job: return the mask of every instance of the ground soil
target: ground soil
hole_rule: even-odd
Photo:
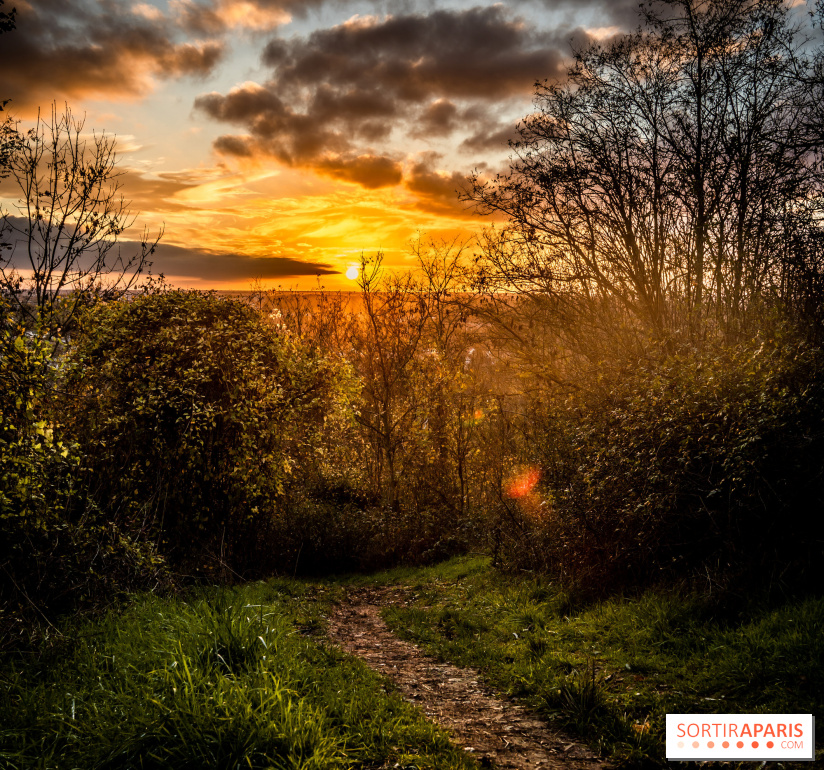
[[[423,653],[418,647],[395,636],[380,617],[381,607],[406,602],[409,593],[407,589],[394,587],[381,589],[350,589],[346,600],[339,604],[329,620],[329,634],[332,640],[346,651],[361,658],[371,667],[392,680],[404,698],[420,707],[428,717],[450,731],[456,743],[476,758],[480,766],[512,770],[563,768],[574,770],[607,768],[590,750],[566,736],[527,709],[503,697],[495,696],[483,683],[476,671],[447,664]]]

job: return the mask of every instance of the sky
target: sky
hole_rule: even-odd
[[[412,265],[411,240],[467,238],[487,224],[456,195],[472,171],[492,175],[506,168],[517,121],[531,111],[534,83],[539,80],[563,80],[572,46],[637,28],[637,0],[512,0],[508,2],[396,0],[8,0],[1,10],[17,9],[16,30],[0,36],[0,101],[10,99],[5,109],[27,127],[39,112],[48,116],[54,103],[84,120],[84,130],[116,137],[122,194],[130,201],[136,227],[164,231],[151,270],[184,287],[247,289],[257,279],[265,288],[355,288],[345,274],[364,255],[384,252],[385,265],[399,269]],[[14,211],[12,198],[1,203]]]

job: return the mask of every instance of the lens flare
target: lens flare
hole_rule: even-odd
[[[508,497],[517,499],[525,497],[530,494],[540,478],[540,470],[531,466],[520,473],[506,486],[505,493]]]

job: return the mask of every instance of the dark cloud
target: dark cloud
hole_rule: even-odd
[[[71,3],[53,0],[19,4],[15,30],[4,35],[0,47],[0,95],[12,99],[12,110],[18,110],[46,104],[55,99],[89,97],[132,97],[145,93],[151,86],[151,77],[204,76],[213,70],[223,54],[223,46],[219,41],[179,42],[172,37],[173,31],[161,16],[143,15],[133,12],[132,5],[124,0],[81,0]]]
[[[215,140],[213,144],[216,151],[223,155],[232,156],[240,158],[254,158],[258,152],[257,145],[251,137],[232,135],[222,135]]]
[[[251,132],[249,137],[221,136],[215,143],[215,148],[224,153],[246,156],[258,153],[266,153],[289,165],[311,166],[331,153],[338,156],[352,148],[351,134],[333,126],[337,121],[324,121],[312,114],[299,112],[284,102],[270,90],[254,84],[245,84],[224,95],[213,93],[200,96],[195,101],[195,107],[216,120],[243,125]]]
[[[309,113],[301,113],[285,103],[269,89],[253,84],[243,84],[225,96],[215,93],[203,95],[196,100],[196,107],[214,119],[244,125],[251,133],[245,136],[227,135],[219,137],[214,144],[216,150],[222,154],[245,158],[267,153],[286,164],[313,168],[320,173],[373,189],[398,184],[402,173],[399,161],[384,154],[356,150],[355,139],[370,141],[386,137],[390,124],[388,119],[394,108],[376,92],[350,93],[339,94],[320,87],[312,99]]]
[[[439,99],[432,102],[423,110],[418,119],[417,124],[412,133],[413,137],[432,136],[446,136],[452,133],[458,126],[460,119],[459,109],[455,104],[447,99]]]
[[[491,121],[482,121],[476,127],[475,133],[463,140],[459,146],[462,151],[474,153],[481,153],[501,151],[509,147],[510,142],[516,141],[519,137],[516,125],[512,123],[508,124],[501,124]]]
[[[439,214],[450,216],[469,217],[474,216],[474,210],[459,200],[459,193],[468,188],[467,176],[458,172],[447,172],[438,170],[436,166],[442,157],[435,153],[427,153],[409,169],[404,181],[404,186],[418,197],[417,208]]]
[[[325,263],[306,262],[294,257],[282,256],[257,257],[243,254],[231,253],[215,253],[161,243],[152,257],[152,273],[156,275],[160,274],[196,278],[208,281],[238,281],[259,278],[264,279],[335,274],[340,271]]]
[[[399,161],[386,156],[367,155],[352,157],[343,157],[321,160],[316,167],[318,171],[342,180],[355,182],[369,189],[398,185],[401,181],[403,173],[402,166]]]
[[[273,68],[278,89],[292,90],[324,83],[336,88],[351,89],[376,88],[402,101],[422,102],[435,97],[495,100],[518,93],[529,93],[536,78],[559,76],[563,70],[563,55],[555,36],[537,33],[533,26],[514,16],[500,4],[461,11],[437,10],[427,15],[391,16],[381,20],[371,17],[354,19],[332,28],[315,31],[306,38],[274,39],[264,50],[264,62]]]
[[[397,184],[401,179],[400,157],[376,148],[402,131],[415,138],[444,137],[459,129],[475,135],[492,120],[502,101],[527,98],[537,78],[560,76],[564,71],[565,37],[541,32],[500,5],[462,10],[434,10],[428,14],[407,14],[384,17],[355,17],[333,28],[317,30],[305,37],[273,38],[264,49],[263,60],[273,73],[265,84],[245,83],[224,94],[214,92],[198,96],[194,106],[214,120],[239,126],[243,133],[223,135],[215,141],[216,151],[238,157],[271,156],[288,165],[305,167],[371,188]],[[410,179],[411,189],[423,193],[424,178],[416,171]],[[442,178],[431,177],[433,186]]]
[[[315,119],[322,123],[338,122],[346,125],[349,130],[370,141],[386,138],[391,131],[391,120],[399,115],[398,105],[390,96],[376,88],[351,88],[347,90],[337,90],[325,84],[318,87],[313,96],[308,111]]]

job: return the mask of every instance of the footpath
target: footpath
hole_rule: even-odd
[[[372,668],[392,680],[404,698],[420,707],[429,719],[438,723],[451,733],[455,742],[476,758],[480,766],[510,770],[560,769],[571,770],[594,770],[607,767],[584,746],[560,732],[525,708],[509,700],[495,695],[485,687],[476,671],[447,664],[425,654],[415,645],[400,639],[389,629],[380,616],[382,607],[405,602],[410,590],[398,586],[389,588],[350,588],[345,600],[337,605],[329,621],[330,639],[347,652],[361,658]]]

